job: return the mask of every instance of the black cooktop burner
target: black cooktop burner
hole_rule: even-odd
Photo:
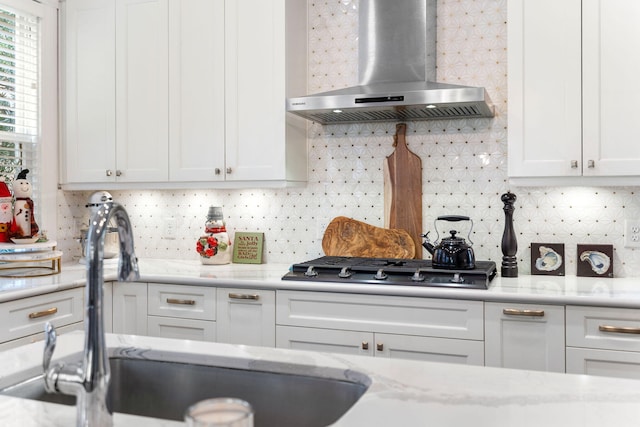
[[[469,270],[454,270],[433,268],[431,260],[413,259],[371,258],[345,257],[325,256],[320,258],[302,263],[292,265],[290,271],[282,277],[283,280],[375,284],[468,288],[473,289],[487,289],[490,282],[496,275],[496,264],[492,261],[475,261],[476,268]]]

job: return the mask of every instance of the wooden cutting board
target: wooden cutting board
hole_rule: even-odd
[[[420,157],[409,150],[406,141],[406,124],[396,124],[396,134],[394,138],[394,152],[386,158],[384,165],[384,193],[385,227],[392,229],[402,229],[407,231],[414,241],[415,251],[415,258],[422,258],[421,236],[422,232],[422,167]]]
[[[323,236],[322,245],[324,253],[329,256],[342,256],[388,258],[413,258],[415,251],[412,237],[405,231],[376,227],[360,221],[342,216],[333,219],[327,227]]]

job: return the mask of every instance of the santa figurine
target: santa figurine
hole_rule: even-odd
[[[18,238],[28,238],[38,235],[39,229],[34,217],[34,204],[31,198],[32,194],[32,187],[30,182],[25,178],[29,171],[28,169],[24,169],[18,175],[16,179],[13,183],[13,192],[15,201],[14,206],[13,223],[10,231],[11,237]]]
[[[0,242],[9,242],[10,240],[9,232],[13,217],[12,201],[13,199],[10,191],[7,185],[3,180],[0,183]]]

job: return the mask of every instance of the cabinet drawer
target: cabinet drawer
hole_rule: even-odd
[[[452,338],[483,340],[484,336],[483,317],[483,301],[477,301],[434,299],[356,294],[337,294],[316,292],[277,291],[276,321],[277,325],[283,325],[352,330]]]
[[[149,316],[147,321],[148,325],[148,335],[165,338],[182,339],[202,341],[216,341],[216,322],[210,321],[153,316]]]
[[[152,315],[191,319],[208,320],[212,321],[216,319],[216,288],[203,286],[171,285],[148,283],[148,314]]]
[[[14,348],[44,340],[44,327],[43,331],[37,334],[24,337],[14,340],[5,342],[0,345],[0,351],[2,351]],[[84,322],[77,322],[65,326],[57,327],[56,330],[56,334],[59,336],[66,333],[74,331],[80,331],[84,330]]]
[[[45,322],[51,322],[55,327],[59,327],[83,321],[83,288],[77,288],[68,290],[11,301],[2,304],[2,309],[0,313],[0,324],[4,325],[0,332],[0,343],[43,332]]]
[[[569,347],[566,352],[566,372],[574,374],[582,374],[603,376],[630,379],[640,379],[640,353],[635,352],[615,351],[596,349],[575,348]]]
[[[566,306],[566,332],[567,346],[578,347],[630,351],[640,351],[640,310],[629,309],[594,307]]]

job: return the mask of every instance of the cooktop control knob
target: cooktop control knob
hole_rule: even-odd
[[[343,267],[338,275],[341,278],[348,278],[352,276],[353,274],[349,267]]]
[[[411,278],[412,281],[415,282],[421,282],[425,280],[425,276],[421,274],[419,269],[417,269]]]
[[[387,274],[385,273],[383,269],[379,269],[375,275],[374,278],[378,280],[384,280],[388,278]]]
[[[314,277],[318,275],[318,274],[317,270],[316,272],[313,266],[309,266],[307,270],[304,274],[308,277]]]

